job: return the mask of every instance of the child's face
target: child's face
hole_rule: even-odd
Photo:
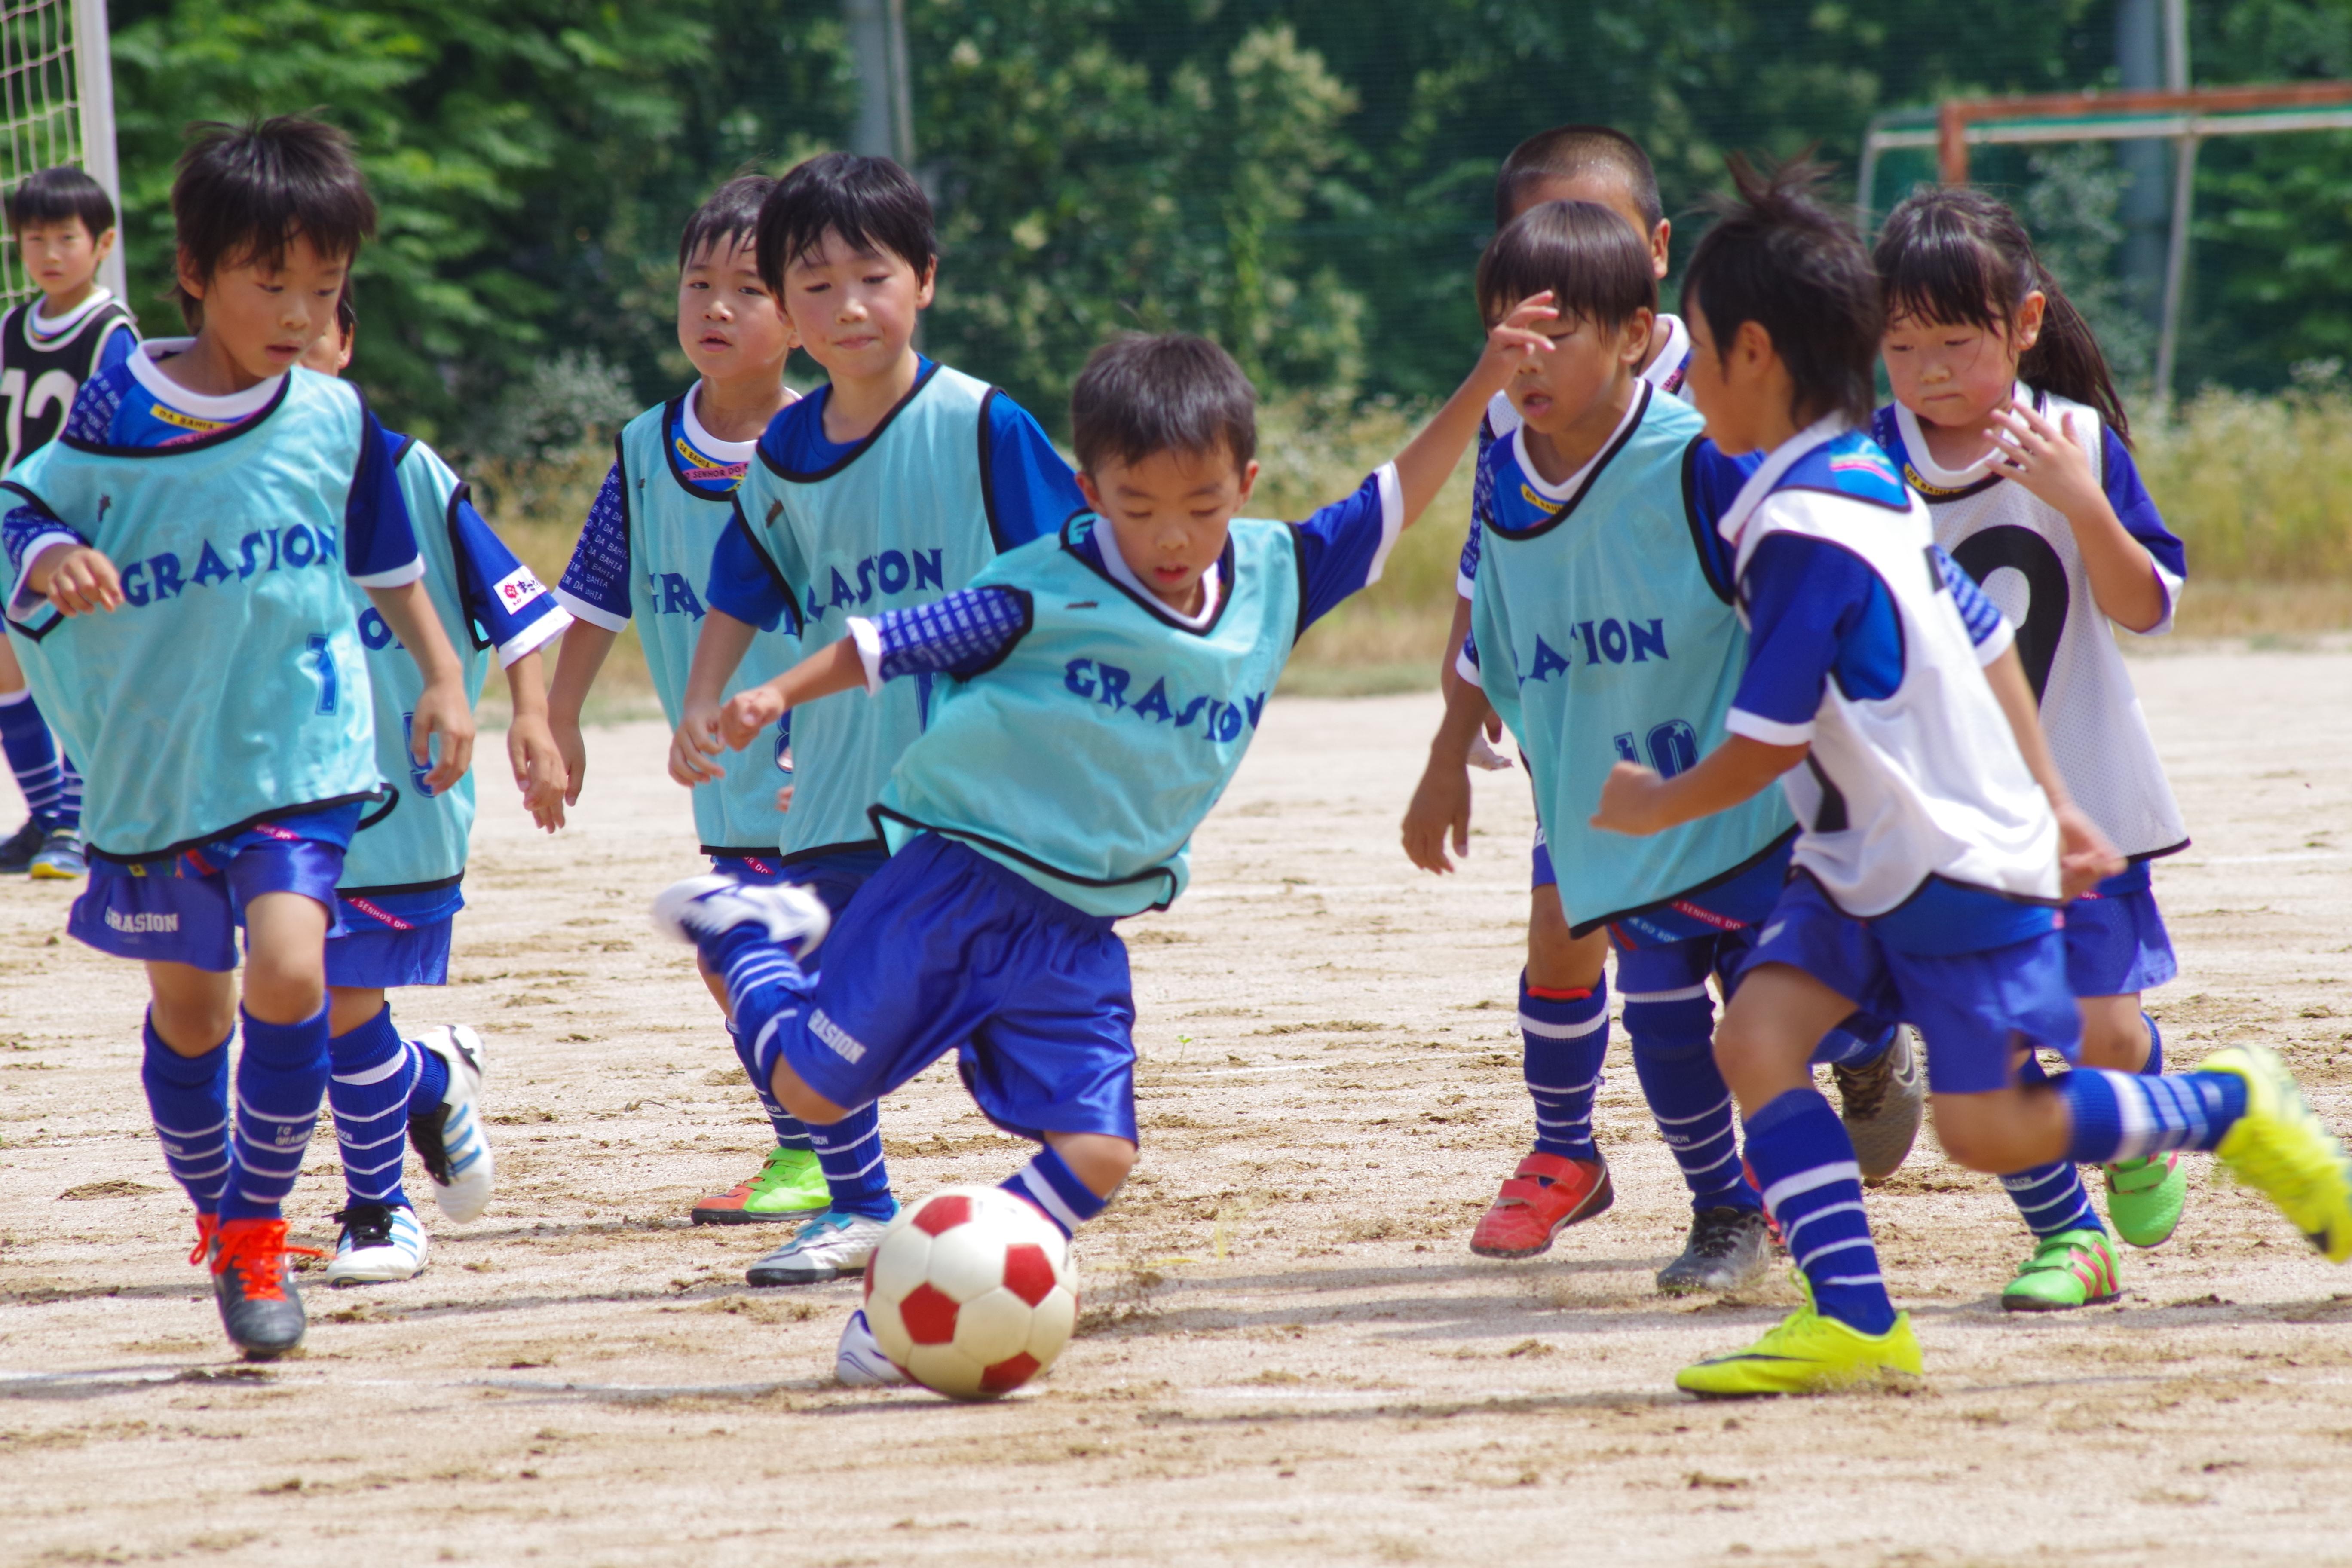
[[[677,300],[677,335],[682,349],[704,380],[717,381],[752,375],[779,380],[795,342],[791,325],[759,276],[755,245],[745,236],[703,248],[690,258],[681,274]]]
[[[1538,205],[1556,201],[1588,202],[1606,207],[1619,215],[1650,247],[1654,275],[1663,280],[1669,269],[1671,223],[1662,218],[1654,226],[1648,225],[1622,180],[1604,173],[1598,172],[1570,177],[1551,177],[1528,187],[1513,210],[1514,218]]]
[[[1108,458],[1076,478],[1087,502],[1108,525],[1118,551],[1136,577],[1157,597],[1184,615],[1199,614],[1204,598],[1201,579],[1223,552],[1230,521],[1247,501],[1259,470],[1255,460],[1238,467],[1222,445],[1213,452],[1196,454],[1164,449],[1132,464]]]
[[[1536,325],[1555,344],[1553,353],[1527,355],[1520,363],[1506,393],[1527,426],[1548,437],[1566,434],[1601,405],[1611,405],[1647,347],[1651,313],[1643,310],[1612,329],[1580,318],[1557,318]]]
[[[1948,324],[1926,321],[1908,315],[1893,318],[1882,341],[1882,355],[1895,398],[1918,418],[1941,426],[1973,429],[1983,426],[1991,410],[2008,403],[2012,395],[2020,356],[2038,341],[2047,300],[2037,289],[2021,305],[2011,331],[2001,331],[1969,323]]]
[[[199,333],[244,374],[258,381],[281,374],[301,361],[322,333],[335,331],[336,307],[351,264],[349,256],[324,256],[304,236],[297,235],[276,264],[247,258],[219,268],[208,278],[196,277],[183,260],[179,280],[184,290],[202,302],[203,323]]]
[[[1720,349],[1695,297],[1685,295],[1685,321],[1693,342],[1686,384],[1694,406],[1705,420],[1705,434],[1726,454],[1736,457],[1776,445],[1773,429],[1775,408],[1785,417],[1788,391],[1785,370],[1776,383],[1769,373],[1779,367],[1778,356],[1770,351],[1769,339],[1755,322],[1744,323],[1740,337]]]
[[[339,376],[348,366],[352,356],[353,336],[343,331],[339,322],[331,321],[326,330],[317,336],[298,363],[307,368],[331,376]]]
[[[111,228],[94,237],[79,216],[59,220],[39,220],[19,226],[16,236],[25,268],[31,280],[45,294],[52,297],[77,294],[90,284],[103,258],[110,252],[116,234]]]
[[[888,251],[860,252],[829,229],[815,251],[793,259],[785,268],[784,311],[802,346],[835,379],[860,379],[887,374],[908,352],[919,312],[932,301],[934,281],[929,272],[919,275],[907,260]]]

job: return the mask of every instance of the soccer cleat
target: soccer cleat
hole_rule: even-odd
[[[218,1226],[217,1214],[200,1212],[194,1215],[197,1230],[197,1239],[187,1259],[191,1266],[206,1262],[209,1257],[212,1238]]]
[[[779,1147],[771,1151],[760,1173],[723,1193],[706,1196],[692,1207],[690,1218],[694,1225],[732,1225],[809,1218],[831,1206],[829,1189],[814,1151]]]
[[[290,1252],[319,1258],[319,1249],[286,1245],[287,1223],[281,1219],[243,1219],[220,1223],[211,1241],[210,1266],[216,1301],[226,1333],[248,1361],[271,1360],[299,1346],[308,1322],[287,1258]]]
[[[448,1085],[439,1106],[409,1115],[409,1139],[430,1176],[439,1213],[455,1223],[467,1224],[478,1217],[489,1203],[494,1181],[494,1160],[479,1111],[483,1046],[476,1031],[463,1025],[435,1026],[411,1043],[439,1057],[448,1068]]]
[[[861,1308],[853,1311],[845,1325],[836,1348],[835,1376],[840,1384],[852,1387],[903,1386],[908,1383],[904,1373],[882,1353]]]
[[[424,1270],[428,1240],[413,1210],[407,1206],[369,1203],[352,1205],[335,1215],[342,1227],[325,1277],[332,1286],[400,1281],[413,1278]]]
[[[43,849],[48,836],[37,820],[28,818],[15,833],[0,842],[0,875],[23,875],[28,872],[35,858]]]
[[[2080,1227],[2037,1238],[2034,1250],[2001,1294],[2000,1305],[2009,1311],[2057,1311],[2114,1300],[2120,1295],[2115,1256],[2103,1231]]]
[[[862,1275],[886,1228],[888,1221],[830,1209],[806,1223],[792,1240],[758,1259],[746,1272],[749,1284],[759,1288],[817,1283]]]
[[[709,874],[677,882],[657,895],[651,912],[655,930],[687,944],[712,938],[749,922],[763,926],[772,940],[790,949],[797,959],[804,959],[819,947],[829,929],[831,913],[814,891],[795,884],[750,885],[720,874]]]
[[[1535,1256],[1549,1249],[1559,1230],[1604,1212],[1613,1203],[1613,1193],[1605,1159],[1580,1160],[1538,1152],[1523,1159],[1474,1230],[1470,1249],[1483,1257],[1515,1258]]]
[[[47,834],[41,847],[29,863],[29,876],[35,879],[79,879],[87,876],[87,864],[83,842],[79,832],[59,828]]]
[[[2336,1263],[2352,1257],[2352,1167],[2340,1142],[2322,1125],[2284,1063],[2268,1047],[2249,1045],[2226,1047],[2200,1063],[2198,1071],[2230,1072],[2247,1083],[2246,1110],[2213,1151],[2236,1177],[2265,1194],[2315,1248]]]
[[[1658,1289],[1667,1295],[1733,1291],[1755,1283],[1769,1268],[1771,1246],[1767,1219],[1760,1211],[1731,1206],[1717,1206],[1696,1211],[1683,1253],[1655,1276]]]
[[[1856,1067],[1834,1066],[1832,1071],[1841,1097],[1841,1120],[1853,1145],[1863,1181],[1874,1184],[1885,1181],[1900,1168],[1913,1146],[1922,1122],[1926,1097],[1916,1033],[1908,1026],[1898,1026],[1887,1049],[1873,1061]]]
[[[1907,1312],[1897,1313],[1894,1325],[1882,1335],[1866,1335],[1814,1310],[1808,1288],[1805,1304],[1746,1349],[1685,1367],[1676,1374],[1675,1384],[1682,1391],[1707,1397],[1744,1397],[1832,1393],[1866,1384],[1907,1384],[1924,1374],[1921,1353]]]
[[[2155,1247],[2168,1239],[2175,1231],[2185,1205],[2188,1180],[2177,1150],[2158,1155],[2116,1162],[2105,1166],[2108,1218],[2121,1239],[2137,1247]]]

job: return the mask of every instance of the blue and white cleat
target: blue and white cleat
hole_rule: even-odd
[[[742,883],[723,874],[709,874],[677,882],[657,895],[651,912],[655,930],[681,942],[697,943],[749,923],[762,926],[772,940],[788,948],[796,959],[804,959],[821,944],[829,930],[831,914],[816,894],[804,887],[789,883],[763,886]]]
[[[853,1311],[844,1327],[836,1350],[835,1373],[837,1382],[847,1387],[906,1386],[908,1381],[903,1373],[882,1353],[861,1308]]]
[[[467,1224],[478,1217],[489,1203],[494,1179],[494,1160],[479,1111],[483,1046],[478,1033],[466,1026],[439,1026],[415,1038],[413,1044],[437,1056],[448,1068],[448,1085],[440,1106],[409,1116],[408,1135],[432,1182],[440,1214],[457,1224]]]
[[[325,1271],[328,1283],[334,1286],[393,1282],[413,1279],[425,1268],[428,1238],[412,1208],[404,1205],[368,1203],[352,1205],[336,1215],[342,1226],[333,1254]]]
[[[830,1208],[803,1225],[791,1240],[755,1261],[747,1271],[747,1282],[754,1288],[804,1285],[863,1275],[890,1221]]]

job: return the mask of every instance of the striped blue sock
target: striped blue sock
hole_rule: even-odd
[[[44,828],[76,827],[79,823],[79,778],[62,755],[29,689],[0,697],[0,746],[24,795],[31,816]],[[70,803],[67,781],[71,776]]]
[[[727,1032],[761,1106],[771,1122],[779,1147],[806,1152],[813,1148],[807,1128],[789,1112],[773,1098],[771,1076],[762,1076],[757,1059],[740,1033],[730,1020],[726,1026]]]
[[[896,1213],[879,1128],[878,1105],[871,1104],[852,1111],[841,1121],[827,1126],[807,1125],[806,1133],[826,1177],[833,1209],[885,1220]]]
[[[432,1111],[445,1103],[450,1081],[450,1069],[446,1061],[438,1054],[411,1040],[404,1042],[418,1068],[408,1098],[408,1114],[413,1116]]]
[[[1696,1209],[1717,1207],[1760,1208],[1760,1198],[1741,1169],[1733,1100],[1712,1055],[1714,1008],[1704,983],[1685,989],[1659,993],[1623,993],[1622,1020],[1641,1088],[1662,1137],[1679,1164]]]
[[[2160,1076],[2164,1070],[2164,1047],[2160,1026],[2151,1015],[2144,1011],[2140,1014],[2149,1037],[2149,1052],[2147,1059],[2140,1070],[2143,1076]]]
[[[2105,1227],[2091,1204],[2077,1167],[2071,1160],[2055,1162],[2004,1175],[2000,1178],[2030,1229],[2036,1237],[2048,1237],[2066,1230],[2091,1229],[2105,1232]],[[2059,1081],[2047,1073],[2035,1052],[2027,1052],[2018,1076],[2021,1085]]]
[[[350,1203],[411,1206],[402,1184],[408,1114],[421,1065],[417,1058],[432,1056],[413,1047],[398,1034],[388,1005],[364,1023],[328,1042],[331,1073],[326,1095],[334,1122]]]
[[[1817,1090],[1807,1088],[1788,1090],[1758,1111],[1748,1122],[1748,1158],[1762,1188],[1762,1201],[1779,1226],[1791,1256],[1810,1284],[1817,1310],[1868,1335],[1883,1334],[1894,1325],[1895,1314],[1887,1295],[1868,1226],[1858,1168],[1850,1140],[1835,1111]]]
[[[294,1186],[329,1083],[329,1016],[324,1006],[312,1018],[290,1026],[266,1023],[239,1009],[244,1046],[236,1068],[229,1171],[219,1205],[222,1221],[281,1217],[281,1205]]]
[[[2056,1080],[2074,1121],[2069,1157],[2079,1163],[2102,1163],[2178,1149],[2212,1150],[2246,1110],[2246,1084],[2237,1074],[2198,1072],[2157,1077],[2079,1068]]]
[[[144,1024],[142,1079],[154,1127],[173,1177],[181,1184],[199,1213],[215,1213],[228,1169],[227,1041],[201,1056],[188,1058],[172,1050],[155,1031],[151,1013]]]
[[[1051,1146],[1044,1146],[1024,1168],[1001,1184],[1003,1189],[1033,1204],[1067,1237],[1079,1226],[1101,1214],[1110,1200],[1097,1194],[1076,1176],[1059,1154]]]
[[[1524,1076],[1536,1108],[1536,1152],[1587,1161],[1598,1158],[1591,1130],[1591,1113],[1608,1044],[1608,990],[1605,977],[1590,991],[1546,997],[1530,990],[1523,971],[1519,988],[1519,1022],[1524,1042]]]

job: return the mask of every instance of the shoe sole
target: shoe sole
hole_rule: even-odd
[[[415,1268],[398,1271],[390,1271],[383,1268],[373,1268],[340,1272],[331,1264],[326,1272],[326,1282],[331,1287],[401,1282],[418,1277],[425,1271],[425,1265],[421,1262]]]
[[[695,1208],[689,1212],[692,1225],[738,1226],[805,1220],[824,1211],[825,1205],[820,1204],[808,1208],[787,1211],[760,1212],[740,1209]]]
[[[867,1268],[862,1263],[854,1268],[839,1267],[828,1272],[810,1271],[786,1274],[774,1270],[747,1270],[746,1282],[753,1289],[786,1288],[825,1283],[847,1278],[862,1278]]]
[[[1749,1288],[1764,1279],[1770,1272],[1772,1259],[1769,1251],[1737,1278],[1722,1284],[1685,1280],[1669,1280],[1663,1270],[1654,1279],[1660,1295],[1675,1298],[1701,1295],[1727,1295]]]
[[[37,866],[29,868],[26,874],[33,879],[56,880],[80,880],[87,875],[86,871],[68,871],[53,868]]]
[[[2069,1311],[2086,1307],[2110,1303],[2122,1299],[2120,1290],[2105,1295],[2088,1298],[2081,1302],[2056,1301],[2034,1297],[2003,1295],[2000,1300],[2003,1311],[2035,1314]]]
[[[1605,1169],[1601,1180],[1583,1205],[1556,1224],[1539,1246],[1524,1249],[1507,1249],[1478,1245],[1474,1238],[1469,1249],[1476,1256],[1507,1260],[1539,1256],[1550,1248],[1562,1230],[1597,1216],[1613,1205],[1613,1185]]]

